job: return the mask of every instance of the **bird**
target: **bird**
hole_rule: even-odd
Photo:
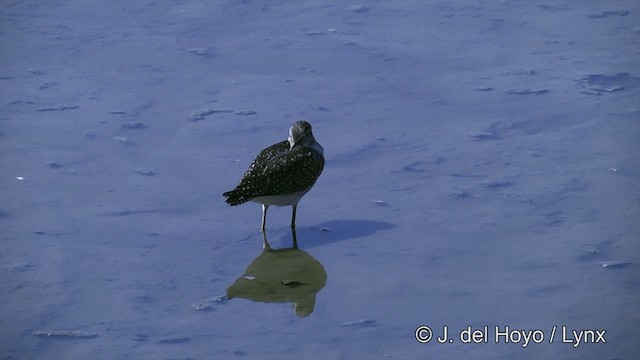
[[[249,201],[262,204],[262,215],[261,230],[264,234],[266,227],[266,214],[269,206],[292,206],[291,228],[295,230],[296,211],[298,203],[303,196],[311,189],[322,172],[325,163],[323,147],[314,138],[310,123],[301,120],[296,122],[290,127],[288,139],[277,143],[262,150],[255,158],[245,173],[241,181],[233,190],[223,193],[226,203],[232,206],[239,205]]]

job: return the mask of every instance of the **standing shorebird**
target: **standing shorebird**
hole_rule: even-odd
[[[262,217],[261,230],[265,232],[266,214],[270,205],[283,206],[292,206],[292,214],[291,227],[295,229],[296,208],[299,201],[312,187],[323,170],[324,165],[323,148],[315,139],[313,135],[311,125],[305,121],[297,121],[290,127],[288,139],[275,144],[261,151],[252,162],[239,184],[235,189],[224,193],[225,201],[232,206],[251,201],[262,204]]]

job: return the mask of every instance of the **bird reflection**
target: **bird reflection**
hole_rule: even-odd
[[[242,298],[254,301],[269,303],[294,303],[295,314],[300,317],[306,317],[314,311],[316,294],[325,286],[327,275],[322,265],[308,253],[298,248],[295,228],[292,229],[293,243],[292,248],[272,249],[267,240],[266,232],[263,232],[263,252],[254,259],[245,271],[243,275],[227,288],[227,295],[228,299],[237,298]]]

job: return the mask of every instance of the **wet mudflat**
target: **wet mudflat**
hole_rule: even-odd
[[[75,3],[61,2],[5,2],[0,8],[0,359],[259,359],[494,358],[631,359],[639,352],[636,329],[640,318],[639,215],[640,131],[639,5],[634,1],[603,2],[487,1],[434,2],[409,0],[389,2],[180,1]],[[263,250],[259,204],[228,208],[220,194],[233,188],[258,150],[286,138],[289,125],[300,118],[310,121],[328,160],[323,174],[298,207],[297,250],[291,248],[290,208],[270,208],[267,234],[273,253]],[[432,328],[433,340],[423,345],[414,338],[420,325]]]

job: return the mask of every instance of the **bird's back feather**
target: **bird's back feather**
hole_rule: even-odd
[[[245,173],[243,178],[235,189],[223,194],[226,198],[226,202],[231,205],[238,205],[257,197],[289,194],[308,191],[312,187],[324,168],[324,156],[314,148],[302,146],[289,150],[290,144],[285,140],[269,147],[261,151]]]

